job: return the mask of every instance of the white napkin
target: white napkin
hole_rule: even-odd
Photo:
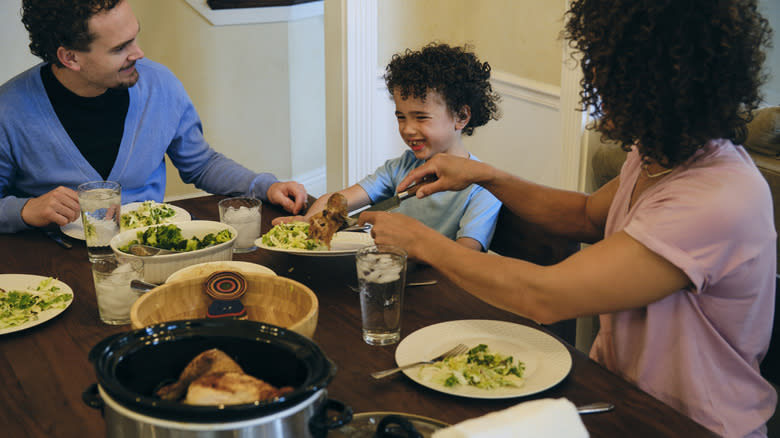
[[[548,398],[521,403],[507,409],[464,421],[453,426],[434,432],[431,438],[582,438],[587,438],[589,435],[574,404],[565,398],[555,399]]]

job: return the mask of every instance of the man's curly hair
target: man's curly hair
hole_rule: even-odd
[[[82,51],[87,51],[95,36],[89,33],[88,22],[91,17],[103,11],[107,11],[112,9],[123,0],[22,0],[22,22],[29,33],[30,41],[29,47],[33,55],[40,57],[43,61],[62,66],[57,57],[57,51],[60,46],[70,49]]]
[[[491,70],[490,64],[480,62],[469,46],[459,47],[452,47],[446,44],[430,43],[417,52],[407,48],[403,54],[394,54],[386,68],[384,78],[391,97],[397,89],[404,100],[410,96],[424,100],[428,89],[435,90],[441,95],[452,114],[458,114],[464,105],[470,106],[471,118],[461,133],[471,136],[475,128],[484,125],[491,119],[496,120],[500,117],[498,106],[499,96],[493,92],[489,79]]]
[[[593,126],[604,137],[621,143],[626,151],[636,142],[642,155],[668,166],[682,163],[711,138],[727,138],[739,144],[744,140],[745,127],[761,100],[759,88],[767,79],[761,68],[765,57],[763,47],[769,47],[772,31],[768,22],[758,11],[756,0],[574,0],[567,14],[564,36],[582,56],[580,63],[583,73],[581,102],[596,119]]]

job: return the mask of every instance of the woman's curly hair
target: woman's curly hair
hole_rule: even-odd
[[[95,14],[112,9],[123,0],[22,0],[22,21],[29,34],[30,40],[29,46],[32,54],[39,57],[46,62],[62,66],[57,56],[57,51],[60,46],[70,49],[82,51],[87,51],[95,36],[89,33],[88,22]]]
[[[583,72],[581,102],[597,120],[593,125],[605,138],[620,142],[627,151],[636,142],[643,156],[669,166],[682,163],[711,138],[728,138],[739,144],[744,140],[745,127],[761,100],[759,88],[767,79],[761,68],[765,57],[763,47],[769,46],[772,32],[768,22],[758,11],[756,0],[574,0],[567,14],[564,36],[582,56],[580,62]]]
[[[491,70],[490,64],[480,62],[469,46],[459,47],[452,47],[446,44],[430,43],[418,51],[408,49],[402,54],[394,54],[386,68],[384,78],[391,97],[397,89],[404,100],[410,96],[424,100],[428,89],[436,90],[443,98],[452,114],[458,114],[465,104],[471,109],[471,118],[461,133],[471,136],[475,128],[484,125],[491,119],[496,120],[500,117],[498,106],[499,96],[493,92],[489,79]]]

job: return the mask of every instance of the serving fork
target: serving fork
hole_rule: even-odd
[[[130,253],[137,256],[152,256],[157,255],[174,254],[178,252],[176,251],[159,248],[153,246],[142,244],[134,244],[129,247]]]
[[[434,358],[426,361],[421,361],[394,368],[371,373],[371,376],[376,379],[381,379],[403,370],[425,364],[431,364],[438,361],[455,356],[465,353],[469,348],[463,344],[458,344],[458,345]]]

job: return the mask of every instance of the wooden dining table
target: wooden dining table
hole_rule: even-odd
[[[376,412],[396,412],[419,415],[452,424],[504,409],[529,400],[565,397],[578,406],[600,401],[612,403],[616,406],[611,412],[581,416],[591,437],[708,437],[717,435],[602,366],[561,339],[571,355],[573,364],[567,377],[551,388],[529,396],[505,399],[484,399],[453,396],[420,385],[402,373],[382,380],[372,379],[370,372],[395,366],[395,346],[370,346],[362,341],[359,297],[350,287],[356,283],[354,256],[318,257],[296,255],[259,249],[248,253],[234,254],[233,259],[261,264],[284,276],[305,284],[315,292],[319,301],[319,319],[313,339],[337,366],[335,376],[327,387],[328,397],[346,403],[355,413]],[[71,239],[72,249],[62,248],[38,229],[0,236],[0,274],[29,274],[56,277],[74,290],[73,303],[58,316],[40,325],[0,336],[0,437],[72,437],[85,438],[105,436],[105,424],[100,411],[87,406],[82,400],[82,393],[96,381],[95,369],[88,359],[88,353],[95,344],[112,334],[131,330],[129,325],[119,326],[105,325],[99,318],[90,267],[84,242]],[[401,338],[432,324],[467,319],[496,320],[531,326],[544,332],[546,328],[521,317],[486,304],[459,288],[430,266],[410,264],[407,282],[436,281],[434,285],[407,288],[403,307]],[[171,202],[189,211],[194,220],[218,220],[218,196],[203,196]],[[264,205],[262,211],[262,232],[269,230],[271,220],[284,213],[274,206]]]

